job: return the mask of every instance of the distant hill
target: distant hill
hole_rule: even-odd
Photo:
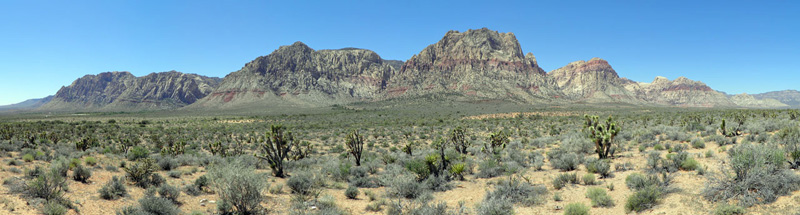
[[[774,99],[788,105],[796,108],[800,108],[800,91],[794,90],[784,90],[782,91],[776,91],[754,94],[752,96],[757,99]]]
[[[7,105],[0,106],[0,111],[21,110],[31,110],[37,108],[50,101],[54,96],[51,95],[43,98],[29,99],[19,103]]]
[[[219,84],[219,78],[213,78],[192,74],[187,74],[174,71],[154,73],[141,77],[136,77],[128,72],[106,72],[95,75],[87,75],[74,81],[71,85],[62,87],[50,101],[37,109],[43,111],[102,111],[172,109],[182,107],[195,102],[209,94]]]
[[[106,72],[95,75],[87,75],[60,89],[49,102],[40,101],[38,111],[125,111],[175,109],[180,108],[210,111],[228,109],[325,107],[335,105],[376,102],[389,100],[411,101],[417,98],[433,102],[463,101],[472,102],[508,102],[522,104],[593,104],[598,105],[619,104],[643,106],[784,108],[790,105],[800,106],[800,92],[793,90],[751,95],[746,94],[731,96],[715,90],[701,82],[682,77],[672,80],[658,76],[650,83],[636,82],[619,76],[608,61],[598,58],[573,62],[549,72],[543,70],[532,53],[524,53],[515,35],[509,32],[503,33],[484,28],[464,31],[449,31],[438,41],[426,47],[406,61],[385,60],[372,50],[353,48],[315,50],[301,42],[279,47],[270,54],[253,59],[238,70],[221,79],[171,71],[136,77],[127,72]]]

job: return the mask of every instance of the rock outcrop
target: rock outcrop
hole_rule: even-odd
[[[550,99],[561,95],[552,79],[547,78],[545,72],[539,67],[535,58],[531,53],[523,54],[518,41],[513,33],[500,33],[483,28],[464,32],[450,31],[438,42],[427,47],[406,61],[397,75],[392,76],[385,91],[387,97],[411,97],[432,94],[455,94],[476,99],[492,99],[513,100],[531,102]]]
[[[87,75],[74,81],[71,85],[63,87],[58,91],[51,101],[41,106],[39,110],[94,110],[101,111],[124,110],[159,109],[168,109],[186,106],[208,95],[219,83],[219,78],[211,78],[194,74],[187,74],[174,71],[169,72],[153,73],[143,77],[136,77],[128,72],[106,72],[95,75]]]
[[[323,50],[315,51],[300,41],[288,46],[283,46],[269,55],[259,57],[248,63],[241,69],[226,76],[222,81],[219,87],[209,96],[192,107],[233,107],[247,103],[264,104],[282,103],[291,105],[312,106],[322,106],[368,100],[379,97],[380,90],[386,86],[386,81],[396,71],[393,66],[398,62],[384,60],[377,54],[370,50],[350,48],[334,50]]]
[[[607,61],[599,58],[593,58],[588,61],[577,61],[555,70],[548,73],[548,76],[554,79],[560,89],[566,97],[573,100],[597,103],[612,102],[641,103],[637,99],[634,92],[629,91],[625,89],[625,84],[631,84],[632,81],[619,77],[615,70],[611,67]]]
[[[724,94],[714,90],[702,82],[698,81],[694,81],[684,77],[680,77],[674,80],[668,80],[667,78],[658,76],[652,83],[631,82],[625,86],[627,90],[635,93],[636,97],[648,103],[661,105],[685,107],[734,107],[737,105],[729,100]]]

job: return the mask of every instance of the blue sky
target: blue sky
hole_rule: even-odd
[[[354,47],[372,49],[386,59],[406,60],[430,44],[437,42],[449,30],[461,31],[485,27],[502,32],[514,32],[525,52],[532,52],[545,70],[550,71],[573,61],[600,57],[608,60],[620,75],[636,81],[650,82],[658,75],[672,79],[683,76],[709,84],[712,88],[730,93],[752,93],[788,89],[800,89],[800,76],[795,65],[800,59],[800,1],[512,1],[508,2],[474,1],[431,2],[427,1],[94,1],[62,1],[8,0],[0,3],[0,105],[54,94],[61,87],[84,75],[110,71],[129,71],[138,76],[170,70],[220,77],[237,70],[256,57],[269,54],[280,46],[302,41],[315,49]]]

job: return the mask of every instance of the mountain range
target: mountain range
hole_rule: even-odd
[[[331,50],[315,50],[300,42],[280,47],[268,55],[256,58],[222,79],[172,71],[151,74],[138,78],[127,72],[106,72],[95,75],[87,75],[60,89],[52,98],[25,102],[11,106],[2,106],[0,109],[32,109],[36,111],[131,111],[135,110],[192,109],[214,110],[258,106],[285,105],[296,107],[317,107],[358,102],[371,102],[399,98],[413,99],[428,96],[447,95],[448,99],[467,101],[497,100],[526,104],[562,104],[569,103],[592,104],[619,103],[649,106],[777,108],[800,107],[800,92],[792,90],[751,95],[743,94],[730,96],[711,88],[702,82],[680,77],[674,80],[658,76],[650,83],[636,82],[619,76],[608,61],[598,58],[576,61],[549,72],[543,70],[532,53],[524,53],[514,33],[502,33],[484,28],[464,32],[448,31],[440,41],[426,47],[406,61],[387,60],[370,50],[354,48]]]

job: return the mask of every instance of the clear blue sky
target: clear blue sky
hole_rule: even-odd
[[[573,61],[600,57],[608,60],[620,75],[636,81],[651,82],[656,75],[672,79],[683,76],[709,84],[712,88],[730,93],[758,93],[767,91],[800,88],[800,74],[796,65],[800,60],[800,1],[525,1],[513,2],[477,1],[430,2],[424,1],[80,1],[0,0],[0,105],[54,94],[61,87],[84,75],[110,71],[129,71],[138,76],[170,70],[220,77],[237,70],[256,57],[269,54],[280,46],[302,41],[315,49],[354,47],[374,50],[385,59],[406,60],[430,44],[437,42],[449,29],[461,31],[485,27],[502,32],[515,32],[524,52],[532,52],[545,70],[550,71]]]

